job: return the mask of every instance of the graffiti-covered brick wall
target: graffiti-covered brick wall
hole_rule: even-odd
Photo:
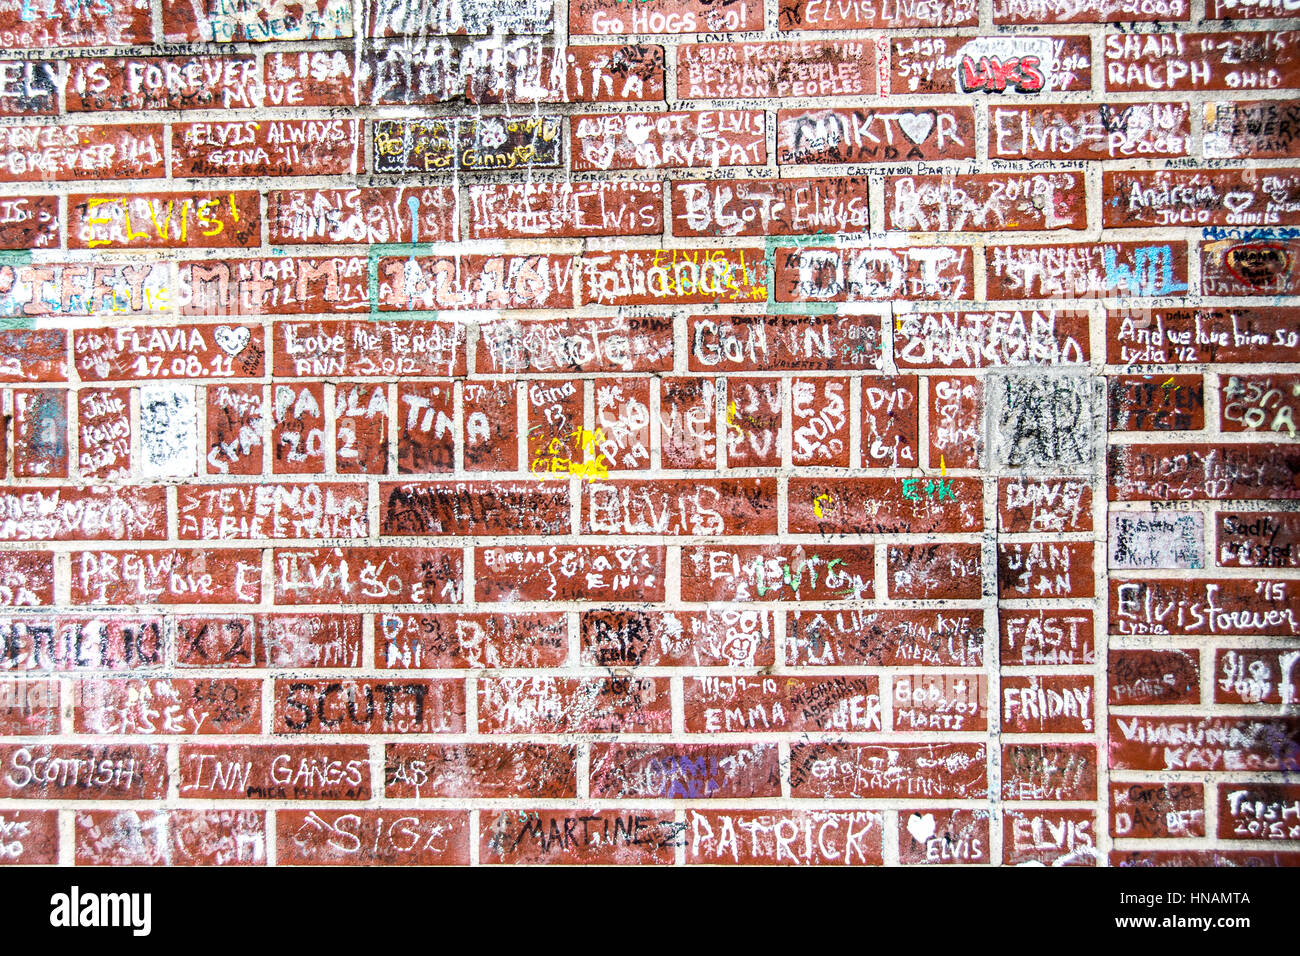
[[[1300,6],[1289,0],[0,0],[0,862],[48,864],[1283,864],[1300,862],[1300,442]]]

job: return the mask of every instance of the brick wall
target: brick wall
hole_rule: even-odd
[[[0,523],[0,862],[234,864],[404,863],[1295,864],[1300,827],[1300,574],[1300,270],[1300,36],[1292,0],[524,0],[105,0],[92,4],[0,0],[0,399],[4,416]]]

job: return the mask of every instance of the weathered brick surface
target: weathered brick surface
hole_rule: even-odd
[[[1300,745],[1300,25],[1294,0],[575,0],[95,0],[0,0],[0,863],[100,866],[569,865],[1295,865]]]

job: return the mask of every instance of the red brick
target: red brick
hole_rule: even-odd
[[[981,546],[974,543],[946,543],[923,545],[889,545],[887,553],[887,576],[889,596],[893,599],[938,600],[979,600],[982,590]]]
[[[1128,650],[1111,648],[1107,658],[1107,676],[1108,696],[1110,705],[1200,704],[1200,653],[1193,648],[1171,650],[1155,649]]]
[[[714,380],[701,377],[666,377],[660,379],[660,412],[656,424],[663,467],[670,469],[715,469],[717,462],[715,415],[716,403],[716,386]]]
[[[1206,18],[1230,20],[1245,19],[1264,19],[1291,16],[1293,11],[1286,0],[1210,0],[1206,6]]]
[[[150,745],[106,743],[81,745],[64,744],[38,745],[18,744],[0,745],[0,766],[5,771],[0,777],[0,796],[10,799],[33,799],[43,801],[73,799],[106,800],[162,800],[167,794],[166,747]]]
[[[568,30],[574,35],[641,33],[664,34],[723,33],[763,29],[763,5],[750,0],[716,5],[705,0],[649,0],[631,7],[616,0],[576,0],[569,11]]]
[[[659,183],[597,181],[581,183],[559,182],[482,184],[469,186],[468,200],[470,205],[469,234],[472,239],[492,239],[576,237],[658,235],[663,233],[663,186]]]
[[[1096,813],[1092,810],[1007,810],[1003,819],[1003,865],[1039,864],[1053,866],[1098,866],[1102,857],[1096,848],[1097,824]]]
[[[206,421],[208,450],[204,458],[209,474],[258,475],[262,474],[264,426],[269,414],[261,384],[243,385],[212,385],[206,389],[207,407]]]
[[[1291,99],[1224,102],[1208,102],[1203,104],[1204,118],[1203,134],[1204,154],[1207,158],[1249,158],[1253,159],[1294,158],[1300,154],[1300,140],[1292,133],[1300,119],[1300,105]]]
[[[162,665],[165,648],[165,621],[155,616],[61,615],[6,616],[0,619],[0,669],[11,671],[64,671],[84,669],[125,670],[155,668]]]
[[[1269,840],[1292,841],[1300,839],[1300,787],[1293,785],[1236,785],[1226,784],[1219,787],[1218,834],[1219,839]]]
[[[57,812],[52,810],[40,810],[6,809],[0,812],[0,834],[3,838],[0,855],[0,865],[52,865],[58,862],[60,838]]]
[[[577,102],[605,102],[660,101],[664,99],[665,81],[665,56],[663,46],[633,43],[621,45],[589,45],[546,48],[549,55],[567,60],[567,69],[548,91],[548,98]]]
[[[1090,665],[1096,661],[1093,631],[1093,614],[1091,610],[1021,610],[999,609],[1000,659],[1004,666]]]
[[[49,605],[53,604],[54,576],[53,553],[45,551],[18,551],[14,552],[0,552],[0,607],[19,607]]]
[[[14,454],[13,469],[15,478],[67,478],[69,473],[69,442],[68,391],[60,389],[15,389],[13,395],[13,448]]]
[[[775,251],[775,297],[778,302],[852,302],[888,301],[900,298],[924,300],[969,298],[973,296],[973,260],[970,248],[962,246],[918,246],[892,248],[876,247],[838,249],[819,247],[778,247]]]
[[[359,614],[272,614],[244,615],[217,614],[213,615],[179,615],[175,618],[177,667],[222,668],[250,668],[254,667],[305,668],[356,666],[360,664],[361,642],[361,619]]]
[[[580,302],[586,305],[710,305],[763,302],[768,300],[767,268],[764,250],[756,247],[628,250],[607,254],[586,253],[582,260]]]
[[[1036,733],[1045,734],[1090,734],[1094,732],[1096,712],[1092,676],[1030,676],[1004,675],[1001,679],[1001,731],[1006,734]]]
[[[389,470],[389,409],[386,384],[339,384],[335,386],[334,416],[335,424],[335,453],[334,470],[341,474],[387,474]]]
[[[1300,719],[1290,717],[1118,716],[1111,715],[1109,730],[1109,764],[1112,769],[1210,771],[1265,771],[1294,770],[1300,731]]]
[[[791,315],[767,316],[691,316],[690,323],[691,352],[688,365],[691,371],[744,372],[818,371],[847,370],[881,366],[880,322],[873,316]]]
[[[0,382],[46,382],[67,380],[67,332],[63,330],[43,329],[0,329]],[[0,288],[12,281],[13,273],[5,276],[4,266],[0,266]]]
[[[31,265],[0,264],[0,313],[13,316],[39,316],[57,314],[63,317],[154,313],[171,308],[170,267],[161,261],[136,263],[54,263]],[[45,349],[52,347],[53,336],[65,337],[67,332],[37,331],[10,334],[37,335],[38,350],[31,356],[39,369],[49,359]],[[19,362],[10,358],[4,375],[9,379],[18,374]],[[61,370],[56,376],[61,380],[67,373]]]
[[[256,191],[208,190],[195,192],[75,194],[68,196],[68,249],[164,249],[254,247],[261,241],[260,195]]]
[[[531,797],[536,798],[573,798],[577,796],[576,747],[533,743],[505,743],[427,744],[391,743],[385,745],[385,796],[390,799]]]
[[[1201,430],[1204,426],[1204,384],[1202,375],[1180,375],[1115,376],[1108,378],[1108,422],[1110,431],[1174,431]]]
[[[561,601],[574,600],[597,601],[624,600],[659,602],[664,600],[665,548],[660,546],[612,547],[585,545],[532,546],[483,546],[475,549],[476,599],[482,601]]]
[[[1300,224],[1300,178],[1294,171],[1281,168],[1264,169],[1116,171],[1103,171],[1103,226],[1124,228],[1191,225],[1244,226]]]
[[[590,791],[593,799],[744,799],[754,797],[780,796],[780,774],[776,744],[645,744],[593,743],[591,747]]]
[[[687,180],[674,182],[672,186],[672,232],[680,237],[802,235],[815,231],[842,233],[867,230],[870,226],[867,178],[860,176],[806,178],[726,180]]]
[[[905,733],[961,733],[987,730],[987,679],[981,674],[959,673],[938,673],[930,671],[916,674],[894,674],[892,678],[892,699],[893,731]]]
[[[876,92],[875,44],[858,41],[755,42],[682,44],[677,47],[677,97],[683,99],[855,96],[869,96]]]
[[[81,680],[76,686],[73,713],[74,733],[104,736],[139,735],[256,734],[262,731],[261,681],[233,679],[94,678]]]
[[[71,557],[71,600],[73,604],[163,604],[258,603],[261,599],[261,551],[249,549],[200,549],[176,549],[101,551],[74,551]]]
[[[1181,364],[1201,362],[1262,363],[1289,362],[1300,339],[1300,309],[1284,307],[1259,308],[1249,307],[1215,307],[1198,309],[1155,309],[1143,314],[1115,311],[1107,312],[1107,362],[1114,364],[1167,364],[1173,360]]]
[[[1288,437],[1295,437],[1295,422],[1300,406],[1300,375],[1274,374],[1270,375],[1235,375],[1221,376],[1220,430],[1226,432],[1279,432]]]
[[[1187,290],[1187,251],[1183,242],[1152,244],[1136,241],[1052,246],[1038,245],[992,246],[987,251],[987,294],[990,299],[1067,298],[1089,297],[1166,296]]]
[[[271,443],[273,474],[311,474],[325,472],[325,409],[324,386],[320,383],[299,383],[294,385],[276,384],[272,390],[273,423]]]
[[[1232,648],[1217,650],[1215,656],[1214,702],[1234,704],[1279,704],[1300,700],[1300,671],[1295,667],[1300,658],[1300,650],[1294,648],[1276,649]]]
[[[679,168],[698,168],[761,165],[767,163],[765,114],[760,111],[707,110],[701,111],[607,114],[575,114],[570,117],[570,159],[573,171]]]
[[[593,317],[534,320],[487,321],[480,325],[481,340],[477,361],[478,371],[489,374],[505,372],[626,372],[671,371],[673,356],[673,328],[671,320],[663,318],[628,317],[621,314],[612,318]]]
[[[1159,0],[1145,9],[1124,0],[1070,0],[1066,3],[1053,3],[1046,0],[993,0],[993,23],[998,24],[1088,23],[1168,21],[1176,22],[1189,20],[1190,10],[1187,0]]]
[[[334,376],[371,377],[465,375],[465,327],[442,321],[387,321],[347,320],[343,321],[277,322],[272,336],[274,375],[279,376]]]
[[[308,538],[364,538],[368,536],[367,493],[364,485],[340,483],[265,484],[193,485],[177,488],[178,537],[184,540],[220,540],[274,538],[285,539]]]
[[[813,465],[839,467],[848,467],[850,460],[849,396],[850,383],[848,378],[827,378],[811,379],[795,378],[791,380],[792,406],[792,461],[797,466]]]
[[[584,387],[580,381],[568,381],[561,383],[532,383],[526,393],[527,460],[529,472],[539,481],[554,479],[566,482],[571,473],[592,479],[604,476],[606,472],[596,450],[596,435],[585,430]]]
[[[607,470],[621,471],[649,469],[651,457],[651,379],[612,378],[594,380],[594,438],[602,463]]]
[[[1184,156],[1189,153],[1191,108],[1186,101],[1111,105],[1103,103],[1028,107],[992,106],[989,115],[989,156],[996,159],[1066,159],[1089,160]]]
[[[454,388],[451,382],[404,384],[399,385],[397,404],[394,414],[397,420],[398,439],[397,448],[398,472],[402,474],[448,472],[454,470]]]
[[[728,468],[757,467],[776,467],[780,465],[785,442],[782,415],[786,386],[782,380],[771,378],[746,378],[733,377],[723,380],[726,414],[724,433]]]
[[[169,43],[199,41],[215,43],[312,40],[326,40],[352,36],[352,5],[326,0],[291,10],[285,7],[261,6],[239,8],[224,5],[220,0],[202,0],[198,4],[187,0],[165,0],[161,24],[164,40]]]
[[[268,191],[267,196],[267,228],[269,243],[369,243],[442,242],[455,240],[457,228],[455,192],[449,186],[412,187],[408,186],[372,187],[359,186],[355,188],[313,188]]]
[[[919,444],[918,419],[918,381],[915,375],[862,377],[862,459],[864,467],[886,467],[901,468],[914,467],[917,463],[917,448]]]
[[[968,106],[918,106],[901,109],[782,109],[778,111],[778,156],[780,165],[858,163],[946,159],[974,159],[976,141],[973,110]]]
[[[954,174],[886,177],[884,196],[887,228],[902,231],[987,231],[1085,229],[1087,225],[1083,175],[1070,172],[1021,173],[1001,173],[958,176]]]
[[[359,172],[360,126],[357,120],[263,120],[259,122],[200,122],[172,125],[171,173],[175,177],[286,176],[334,175]]]
[[[986,753],[981,743],[875,744],[815,743],[791,745],[791,795],[800,798],[840,799],[893,799],[922,797],[932,799],[983,799],[987,794]]]
[[[56,248],[60,247],[60,222],[57,196],[35,196],[7,195],[0,198],[0,249],[13,250]]]
[[[1044,598],[1076,598],[1093,597],[1094,591],[1093,547],[1091,542],[1048,542],[1002,543],[998,545],[999,599]]]
[[[517,382],[470,383],[463,384],[463,436],[464,466],[466,471],[516,471],[519,467],[517,432]]]
[[[980,666],[983,662],[983,615],[978,609],[945,611],[919,610],[874,610],[849,609],[830,611],[797,611],[786,614],[786,660],[791,665],[872,666]]]
[[[1300,582],[1243,578],[1211,579],[1183,578],[1128,580],[1112,577],[1110,581],[1110,628],[1112,633],[1127,634],[1294,636],[1300,633]]]
[[[1192,850],[1154,851],[1144,849],[1140,851],[1112,851],[1109,856],[1109,865],[1113,867],[1291,867],[1300,866],[1300,853],[1279,853],[1271,851],[1235,850]]]
[[[936,3],[901,6],[897,5],[849,4],[826,0],[780,0],[777,26],[783,30],[888,29],[929,29],[937,27],[975,26],[979,20],[978,4],[969,0],[942,0]]]
[[[58,89],[64,85],[60,78],[61,64],[57,61],[23,60],[0,60],[0,116],[24,116],[57,115],[59,111]],[[12,39],[12,34],[8,34],[6,42]]]
[[[1129,444],[1111,447],[1108,452],[1108,492],[1111,500],[1218,499],[1280,499],[1300,497],[1300,461],[1291,451],[1293,445],[1254,444],[1151,445]]]
[[[940,808],[899,811],[898,851],[900,863],[941,865],[954,864],[981,864],[990,862],[989,811]]]
[[[107,0],[92,6],[62,6],[55,4],[9,4],[0,14],[0,33],[6,46],[22,50],[36,50],[54,47],[86,47],[119,46],[151,43],[150,4],[145,0]]]
[[[266,55],[262,80],[265,87],[265,105],[273,107],[284,106],[358,106],[358,89],[354,72],[357,61],[351,50],[308,50],[300,48],[299,52],[270,53]]]
[[[225,262],[210,260],[181,263],[179,267],[180,310],[183,314],[218,315],[297,315],[303,313],[340,313],[368,308],[367,259],[357,256],[318,259],[288,256],[274,258],[249,258]]]
[[[484,811],[480,816],[480,861],[489,864],[535,865],[542,864],[575,865],[610,865],[671,864],[674,860],[674,847],[681,845],[683,825],[674,821],[672,813],[661,811],[510,810]]]
[[[584,488],[585,512],[581,533],[593,534],[639,535],[643,534],[670,535],[775,534],[777,526],[776,501],[776,480],[771,478],[656,479],[591,482]]]
[[[60,734],[60,689],[58,681],[20,679],[0,682],[0,735],[18,737]],[[4,832],[0,829],[0,848],[7,846]],[[0,859],[5,853],[0,850]]]
[[[1001,791],[1004,800],[1065,801],[1097,799],[1097,749],[1093,743],[1003,744],[1001,759]]]
[[[199,745],[182,743],[179,748],[179,794],[182,799],[253,799],[368,800],[371,794],[369,754],[366,745],[295,744]]]
[[[128,110],[251,109],[261,105],[262,98],[256,60],[253,56],[182,55],[161,57],[97,58],[71,59],[66,87],[67,109],[70,113]]]
[[[872,546],[758,545],[707,545],[683,549],[681,560],[681,593],[684,601],[718,603],[738,601],[824,601],[869,599],[874,596],[874,552]]]
[[[929,433],[930,437],[929,460],[931,469],[938,465],[942,474],[949,467],[978,469],[984,454],[984,389],[980,379],[968,376],[929,379]]]
[[[265,354],[260,327],[237,324],[206,325],[182,323],[168,327],[150,325],[117,327],[110,332],[102,328],[73,330],[73,351],[77,371],[83,380],[113,381],[135,379],[260,377],[265,374]]]
[[[75,821],[74,859],[77,866],[222,866],[264,865],[266,861],[266,813],[259,811],[218,810],[130,810],[112,811],[77,811]]]
[[[769,865],[813,866],[882,865],[883,819],[879,811],[836,811],[812,809],[701,811],[687,810],[687,864],[760,866]]]
[[[1204,785],[1189,783],[1113,783],[1110,787],[1110,832],[1113,837],[1145,839],[1188,838],[1205,836],[1204,799]]]
[[[789,533],[862,534],[978,532],[984,526],[981,481],[975,478],[794,478],[789,479]]]
[[[1078,478],[1016,478],[999,478],[998,516],[1000,531],[1013,533],[1090,531],[1093,527],[1092,514],[1092,489],[1086,480]]]
[[[582,663],[609,667],[664,666],[689,667],[735,666],[742,667],[770,666],[774,661],[774,640],[772,618],[767,612],[716,608],[701,611],[650,612],[638,610],[614,611],[581,611],[580,626]]]
[[[1086,91],[1092,88],[1091,40],[1086,36],[983,37],[963,38],[940,36],[919,37],[896,33],[891,39],[892,45],[890,59],[891,91],[900,94],[1030,94]]]
[[[1300,289],[1300,274],[1296,267],[1300,251],[1300,241],[1275,239],[1242,240],[1226,239],[1204,242],[1200,245],[1201,283],[1202,294],[1209,296],[1292,295]]]
[[[0,540],[138,540],[166,538],[166,491],[160,487],[79,488],[70,486],[46,485],[42,486],[0,486]]]
[[[1300,59],[1296,56],[1297,38],[1296,33],[1252,31],[1227,33],[1109,34],[1105,37],[1106,90],[1128,93],[1208,90],[1267,89],[1300,86]]]
[[[467,866],[469,861],[469,816],[465,811],[359,809],[346,812],[334,810],[276,811],[277,863],[291,866],[332,866],[349,865],[372,866],[423,866],[438,865]]]
[[[569,308],[572,304],[572,285],[574,281],[574,259],[568,256],[550,255],[472,255],[451,254],[438,256],[381,257],[377,262],[379,286],[376,292],[379,311],[491,309]]]
[[[671,703],[667,678],[618,676],[602,678],[526,677],[500,677],[477,681],[479,732],[536,735],[586,733],[667,733],[671,731]]]
[[[883,730],[879,678],[874,675],[824,677],[756,677],[736,676],[687,678],[684,692],[685,728],[688,733],[746,733],[751,734],[809,732],[879,733]]]
[[[277,548],[274,555],[275,604],[346,604],[350,603],[405,604],[459,603],[463,594],[462,555],[459,549],[379,546],[375,547],[297,548]]]
[[[306,733],[375,734],[465,733],[465,682],[458,680],[433,680],[408,678],[386,681],[321,679],[276,679],[274,686],[275,703],[273,732],[280,734]]]

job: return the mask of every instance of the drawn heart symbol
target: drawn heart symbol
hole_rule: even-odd
[[[927,113],[901,113],[898,117],[898,124],[905,135],[915,144],[920,145],[929,135],[935,124],[935,118],[933,114]]]
[[[236,355],[244,349],[250,341],[251,333],[247,327],[231,327],[223,325],[216,328],[214,335],[215,340],[219,347],[228,354],[232,356]]]
[[[932,813],[928,813],[923,816],[914,812],[908,817],[907,830],[916,842],[923,843],[934,835],[936,828],[935,818]]]
[[[1224,205],[1228,207],[1231,212],[1235,214],[1239,214],[1252,204],[1254,197],[1253,193],[1247,192],[1230,192],[1224,196]]]
[[[1226,268],[1240,281],[1255,288],[1264,289],[1283,286],[1291,271],[1291,254],[1288,248],[1279,244],[1264,242],[1254,242],[1236,245],[1229,249],[1225,256]]]

